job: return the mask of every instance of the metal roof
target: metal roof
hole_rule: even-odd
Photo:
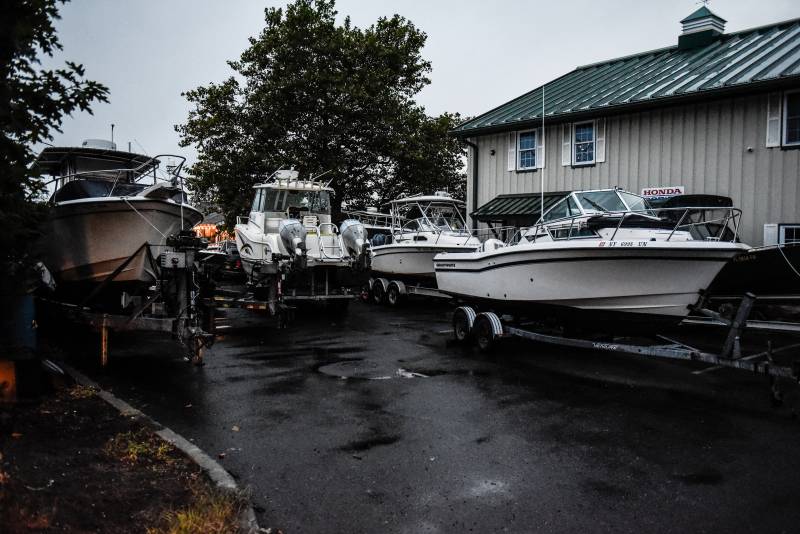
[[[456,127],[452,133],[462,137],[483,131],[499,131],[522,125],[534,125],[542,120],[542,90],[544,95],[545,118],[564,119],[574,115],[600,113],[636,105],[657,104],[668,100],[747,88],[753,84],[800,82],[800,18],[789,21],[720,36],[709,44],[687,49],[674,46],[580,67],[552,81]]]
[[[542,212],[541,205],[542,193],[526,193],[524,194],[512,194],[500,195],[489,201],[471,214],[474,219],[484,222],[512,217],[529,216],[539,217]],[[556,203],[571,193],[570,191],[562,191],[558,192],[544,192],[544,211],[546,211]]]

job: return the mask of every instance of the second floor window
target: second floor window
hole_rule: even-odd
[[[587,122],[585,123],[575,123],[574,128],[573,153],[573,164],[576,165],[595,163],[595,145],[594,122]]]
[[[518,163],[517,168],[521,170],[536,168],[536,148],[537,144],[536,139],[536,131],[520,132],[518,138]]]

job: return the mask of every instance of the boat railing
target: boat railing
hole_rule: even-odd
[[[400,229],[395,229],[392,234],[394,242],[406,241],[410,240],[416,242],[424,242],[432,244],[439,244],[440,239],[446,235],[459,239],[463,238],[463,242],[456,240],[453,244],[457,246],[466,244],[474,235],[467,229],[454,229],[450,228],[446,229],[431,223],[429,219],[425,218],[418,218],[407,221]],[[435,239],[431,242],[427,237],[431,234],[435,234]]]
[[[343,213],[348,217],[346,218],[357,220],[364,224],[368,224],[376,227],[391,228],[392,224],[392,216],[388,214],[374,213],[366,211],[351,211]]]
[[[153,177],[153,186],[160,182],[169,184],[173,186],[179,186],[183,191],[183,178],[180,173],[186,161],[185,157],[173,154],[159,154],[135,167],[127,168],[96,169],[76,172],[61,175],[45,183],[45,185],[60,181],[64,184],[75,180],[99,177],[107,181],[113,176],[112,186],[106,196],[111,197],[121,179],[125,178],[125,183],[136,183],[144,177]],[[179,160],[178,165],[166,165],[166,171],[167,176],[159,175],[158,171],[162,158],[175,158]]]
[[[742,211],[734,207],[710,206],[693,206],[687,207],[652,208],[637,210],[613,211],[604,211],[590,214],[582,213],[545,221],[538,221],[534,226],[520,229],[506,242],[513,245],[521,240],[524,232],[529,241],[535,242],[537,238],[546,236],[555,241],[576,239],[597,238],[597,235],[580,234],[589,219],[599,216],[611,219],[619,218],[608,241],[613,241],[627,219],[634,215],[641,216],[654,221],[669,222],[676,221],[665,241],[670,241],[677,231],[690,231],[694,228],[705,227],[706,233],[702,240],[727,241],[733,242],[737,240]],[[715,212],[723,212],[718,216],[707,217]],[[692,219],[697,214],[697,220]],[[555,234],[556,229],[561,234]],[[564,236],[563,230],[567,230]]]

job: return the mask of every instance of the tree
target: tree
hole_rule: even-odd
[[[334,0],[297,0],[283,9],[265,9],[265,28],[236,61],[228,63],[237,74],[220,83],[214,83],[183,93],[193,106],[186,123],[176,126],[184,146],[196,144],[199,159],[191,169],[190,189],[201,198],[216,201],[230,223],[236,215],[246,213],[252,197],[251,186],[279,168],[293,166],[305,176],[324,173],[338,194],[333,209],[365,207],[394,198],[397,194],[444,188],[461,191],[464,149],[446,133],[460,120],[456,114],[429,118],[413,98],[427,83],[431,65],[420,56],[427,36],[403,17],[381,18],[366,30],[353,27],[348,17],[337,25]]]
[[[31,148],[34,144],[52,139],[51,132],[59,129],[63,117],[77,110],[91,112],[90,105],[93,101],[106,101],[108,89],[97,82],[85,80],[83,66],[68,61],[63,68],[48,71],[40,67],[39,55],[52,56],[55,51],[62,49],[52,22],[59,18],[57,5],[60,0],[3,0],[0,22],[0,211],[4,219],[4,230],[0,235],[0,276],[6,277],[14,266],[19,266],[28,255],[31,242],[36,236],[37,225],[44,217],[44,206],[39,200],[45,187],[29,168],[35,156]]]

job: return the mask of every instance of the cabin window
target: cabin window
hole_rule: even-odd
[[[800,243],[800,225],[780,225],[779,240],[779,244],[795,244]]]
[[[595,142],[594,121],[582,123],[576,123],[573,128],[574,132],[573,139],[573,164],[576,165],[590,164],[595,162]]]
[[[518,164],[517,169],[522,170],[532,169],[536,168],[536,131],[520,132],[517,138],[518,140]]]
[[[251,209],[252,212],[256,212],[260,211],[260,206],[262,199],[263,190],[261,189],[257,189],[255,194],[253,203]]]
[[[795,146],[800,145],[800,92],[792,92],[785,95],[784,116],[783,144],[787,146]]]

